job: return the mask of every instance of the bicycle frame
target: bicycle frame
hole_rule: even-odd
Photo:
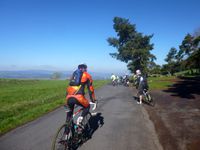
[[[79,108],[78,110],[73,112],[72,120],[73,118],[74,120],[75,116],[77,116],[83,109],[84,108]],[[93,105],[92,110],[93,111],[96,109],[97,105],[97,103],[90,102],[90,103],[88,104]],[[65,107],[66,110],[64,111],[67,113],[71,110],[69,109],[71,108]],[[74,107],[76,108],[79,106],[77,105]],[[90,112],[89,111],[89,113],[90,113]]]

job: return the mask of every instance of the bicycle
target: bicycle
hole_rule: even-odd
[[[76,116],[84,109],[82,108],[79,109],[73,113],[73,115],[69,122],[66,121],[58,130],[53,140],[52,146],[52,150],[70,150],[75,149],[77,148],[89,138],[89,134],[88,132],[90,128],[89,120],[95,113],[94,114],[90,112],[83,118],[81,126],[78,126],[76,122],[74,121]],[[92,110],[94,111],[96,109],[97,103],[94,103],[90,102],[90,105],[94,105],[93,106]],[[68,111],[69,113],[69,108],[65,108],[67,113]],[[66,130],[68,130],[69,131],[67,135]],[[74,107],[77,108],[77,107],[78,106]]]
[[[155,106],[155,101],[152,97],[150,93],[147,89],[144,89],[143,92],[143,101],[147,103],[152,106]]]
[[[117,80],[113,80],[115,81],[112,81],[112,85],[115,86],[119,85],[118,84]]]

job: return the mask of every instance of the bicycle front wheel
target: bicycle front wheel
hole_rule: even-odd
[[[58,130],[53,140],[52,146],[52,150],[70,150],[71,141],[72,133],[71,129],[70,129],[67,124],[63,124]],[[66,128],[69,128],[69,130],[70,130],[68,134],[66,134]]]
[[[152,106],[155,106],[155,101],[150,94],[151,93],[146,93],[146,99],[148,103]]]

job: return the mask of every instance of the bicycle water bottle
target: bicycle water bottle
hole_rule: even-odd
[[[75,123],[74,128],[76,131],[78,127]]]

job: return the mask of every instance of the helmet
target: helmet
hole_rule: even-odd
[[[136,69],[136,74],[139,75],[141,75],[141,71],[138,69],[137,71]]]
[[[84,64],[79,64],[78,67],[78,69],[87,69],[87,65],[83,63]]]

